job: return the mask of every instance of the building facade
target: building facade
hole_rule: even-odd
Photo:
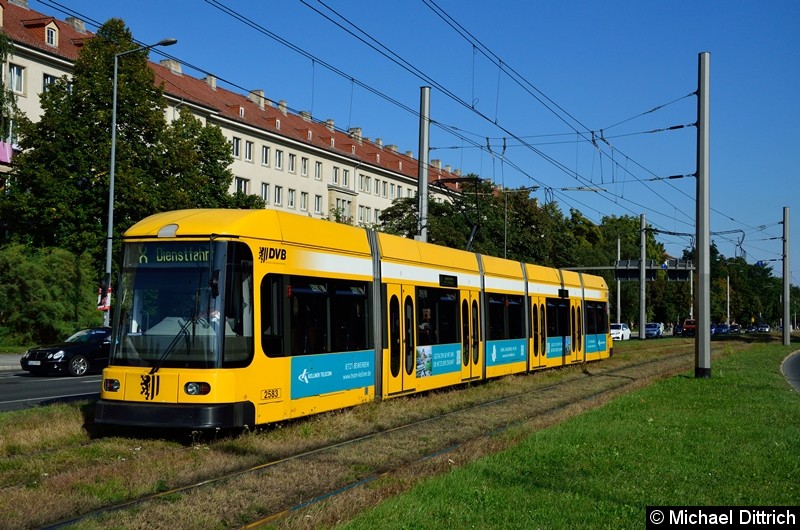
[[[234,160],[231,169],[235,177],[229,191],[259,195],[269,208],[281,209],[313,217],[335,219],[353,224],[370,226],[380,224],[381,213],[399,197],[417,197],[419,163],[410,152],[400,153],[395,145],[384,145],[379,138],[371,140],[363,136],[360,127],[344,131],[336,129],[333,120],[317,121],[307,112],[290,112],[286,101],[275,102],[265,97],[263,89],[242,94],[220,87],[213,75],[200,79],[184,74],[179,61],[166,60],[149,64],[155,74],[156,83],[162,85],[167,103],[166,119],[171,122],[182,109],[188,109],[204,124],[218,126],[230,143]],[[32,120],[42,115],[39,96],[55,79],[72,74],[72,67],[84,43],[93,36],[79,19],[72,18],[62,21],[30,10],[26,0],[0,0],[0,27],[12,41],[14,49],[3,68],[4,80],[16,97],[18,107]],[[10,131],[3,131],[0,147],[0,167],[6,171],[11,168],[15,141]],[[428,174],[429,182],[459,177],[460,173],[432,159]],[[434,187],[429,193],[439,194]]]

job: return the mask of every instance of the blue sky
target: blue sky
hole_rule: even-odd
[[[361,127],[364,135],[418,154],[419,87],[431,85],[431,159],[509,187],[541,186],[533,195],[542,201],[555,199],[566,214],[574,207],[596,223],[604,216],[645,214],[649,224],[662,231],[694,234],[695,177],[665,180],[657,178],[696,172],[696,128],[656,132],[670,127],[693,124],[697,118],[698,53],[710,52],[711,232],[742,231],[711,236],[724,256],[745,255],[750,264],[763,259],[782,277],[783,207],[790,207],[790,225],[800,226],[800,149],[795,128],[800,122],[800,1],[549,2],[450,0],[400,0],[393,2],[354,0],[275,0],[267,2],[236,0],[105,1],[87,0],[30,0],[30,8],[64,19],[68,14],[86,20],[88,30],[112,17],[123,18],[137,40],[147,45],[172,36],[179,43],[163,50],[184,63],[184,73],[200,77],[212,72],[230,90],[262,89],[271,100],[286,100],[291,109],[311,111],[315,119],[333,119],[337,128]],[[679,256],[692,240],[685,235],[658,235],[670,254]],[[800,278],[800,236],[790,235],[793,284]],[[592,134],[606,138],[592,145]],[[154,49],[151,60],[162,58]]]

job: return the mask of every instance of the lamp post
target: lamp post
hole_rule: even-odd
[[[104,293],[108,297],[111,283],[112,261],[113,231],[114,200],[115,168],[117,105],[118,62],[119,57],[129,54],[150,49],[157,46],[169,46],[178,42],[173,38],[166,38],[154,44],[140,47],[115,54],[114,59],[112,101],[111,149],[109,179],[110,177],[109,192],[106,261]],[[104,312],[104,325],[108,326],[110,322],[110,308]],[[105,304],[110,306],[110,296]]]

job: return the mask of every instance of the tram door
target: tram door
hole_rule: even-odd
[[[584,361],[584,336],[582,306],[581,300],[576,300],[572,299],[570,304],[571,336],[571,355],[570,362],[577,363]]]
[[[385,358],[384,366],[388,367],[386,388],[388,395],[402,393],[414,389],[415,379],[416,348],[415,327],[415,304],[413,288],[400,285],[389,284],[387,290],[388,312],[388,363]]]
[[[572,344],[573,332],[571,328],[570,301],[566,298],[545,298],[546,312],[546,360],[548,366],[560,366],[571,362],[572,356]]]
[[[530,326],[531,332],[530,365],[530,369],[544,367],[546,363],[546,337],[545,314],[545,301],[543,297],[531,296],[530,315],[531,321]]]
[[[481,347],[479,305],[478,301],[479,295],[477,292],[462,291],[461,298],[461,331],[462,353],[461,359],[462,381],[466,381],[482,377]]]

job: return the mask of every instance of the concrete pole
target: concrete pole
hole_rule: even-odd
[[[646,224],[645,214],[641,214],[640,219],[640,284],[639,339],[644,340],[646,337],[645,333],[646,311]]]
[[[621,324],[621,281],[617,278],[616,303],[616,322]],[[617,264],[621,259],[621,241],[618,236],[617,243]]]
[[[726,324],[729,326],[730,324],[730,279],[729,274],[726,278],[727,292],[726,302],[727,302]]]
[[[710,313],[710,200],[710,167],[709,158],[710,136],[709,132],[710,100],[709,94],[710,54],[706,52],[699,53],[698,82],[697,158],[696,218],[697,264],[697,289],[695,301],[696,309],[695,364],[695,378],[711,378]]]
[[[419,214],[418,229],[418,235],[417,239],[423,242],[427,242],[428,238],[427,234],[428,230],[428,184],[429,162],[429,139],[430,117],[430,87],[424,86],[420,88],[420,112],[419,135],[419,159],[418,182],[418,210]]]
[[[695,267],[690,272],[690,296],[691,302],[689,310],[689,318],[692,319],[694,318],[694,283]]]
[[[790,257],[789,224],[789,208],[784,206],[783,213],[783,307],[783,329],[782,333],[783,339],[783,345],[789,346],[791,342],[790,334],[791,330],[790,309],[790,286],[791,280]]]

